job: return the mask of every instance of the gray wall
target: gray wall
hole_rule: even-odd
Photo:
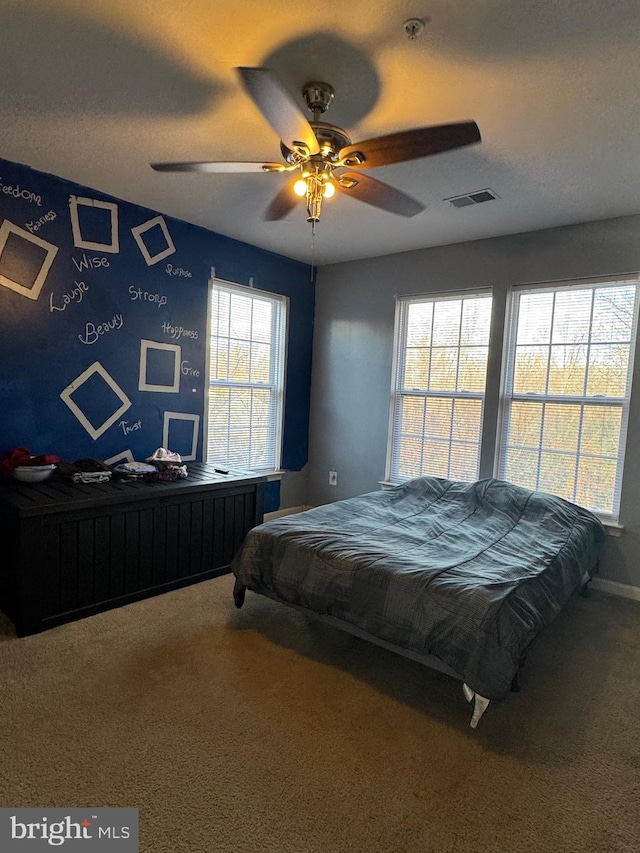
[[[304,506],[307,502],[308,466],[305,465],[301,472],[297,472],[287,471],[282,475],[280,497],[280,507],[283,509]]]
[[[321,504],[378,489],[385,472],[395,308],[395,296],[471,288],[492,288],[494,299],[492,338],[500,344],[493,348],[489,372],[480,477],[492,476],[489,460],[495,439],[503,317],[508,288],[513,284],[633,272],[640,269],[640,215],[454,245],[323,267],[318,271],[313,358],[309,463],[307,467],[307,504]],[[608,537],[601,566],[601,577],[640,587],[640,354],[636,355],[620,521],[625,528],[619,538]],[[328,472],[333,467],[338,471],[338,486],[328,486]]]

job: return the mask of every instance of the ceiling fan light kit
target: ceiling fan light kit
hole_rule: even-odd
[[[280,138],[280,151],[286,163],[225,161],[221,162],[151,163],[156,171],[195,172],[300,172],[299,178],[276,195],[265,214],[265,219],[272,221],[284,218],[296,204],[299,197],[305,197],[307,220],[314,226],[320,219],[323,201],[338,192],[383,210],[408,218],[424,211],[425,205],[403,192],[370,176],[348,171],[372,168],[420,158],[480,142],[480,132],[475,122],[470,120],[449,124],[411,129],[354,143],[343,128],[320,120],[333,101],[336,93],[329,83],[316,81],[305,84],[302,91],[305,102],[313,117],[309,122],[287,91],[268,69],[242,67],[237,69],[241,82],[259,110]],[[410,38],[415,38],[419,32],[416,21],[424,25],[419,19],[412,19],[403,25]]]

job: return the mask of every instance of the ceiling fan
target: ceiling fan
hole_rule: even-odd
[[[481,138],[477,124],[470,120],[455,123],[417,128],[353,143],[344,129],[320,120],[320,116],[327,110],[334,98],[334,90],[328,83],[310,82],[301,90],[314,119],[308,121],[290,95],[267,68],[239,67],[238,72],[243,86],[265,118],[281,139],[280,148],[285,162],[244,162],[240,161],[157,163],[150,164],[156,171],[221,173],[242,172],[296,172],[300,175],[293,188],[288,184],[275,197],[265,213],[265,219],[273,221],[284,218],[302,196],[306,199],[307,220],[314,225],[319,221],[323,199],[333,196],[336,191],[384,210],[407,217],[415,216],[426,208],[423,204],[400,190],[364,174],[361,170],[415,159],[480,142]]]

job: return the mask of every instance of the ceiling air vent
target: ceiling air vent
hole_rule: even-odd
[[[499,198],[493,191],[488,188],[468,194],[445,199],[443,200],[448,202],[453,206],[457,208],[465,207],[474,204],[478,204]]]

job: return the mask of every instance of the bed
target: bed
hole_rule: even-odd
[[[516,685],[518,671],[530,643],[554,617],[573,593],[587,583],[595,569],[604,532],[601,522],[589,511],[553,495],[532,491],[492,478],[471,483],[424,476],[403,484],[269,521],[251,530],[231,565],[235,578],[234,601],[241,608],[247,589],[323,617],[334,624],[435,667],[461,680],[466,698],[475,703],[471,723],[474,728],[491,700],[503,700]]]

